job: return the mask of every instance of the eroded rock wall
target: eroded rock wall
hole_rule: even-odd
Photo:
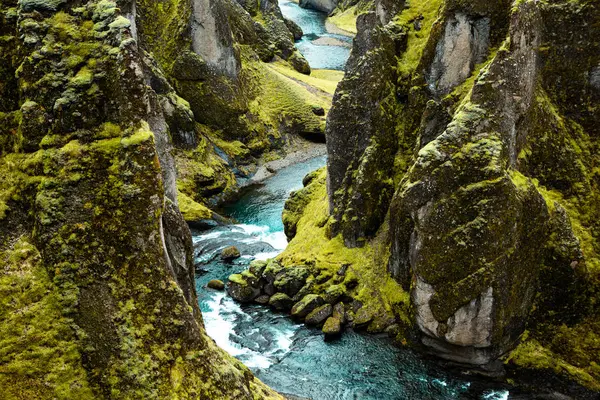
[[[388,271],[411,293],[413,316],[420,344],[438,356],[464,364],[485,365],[509,353],[522,340],[507,365],[557,372],[571,366],[566,376],[588,387],[598,387],[597,356],[573,357],[573,351],[597,352],[594,330],[599,317],[595,308],[600,274],[598,244],[598,86],[596,80],[599,57],[598,5],[591,1],[513,2],[449,1],[409,3],[395,10],[377,1],[372,12],[361,16],[358,33],[345,77],[338,88],[328,123],[328,196],[330,204],[329,236],[341,235],[347,247],[369,246],[390,231]],[[385,20],[374,17],[388,9]]]
[[[4,33],[0,48],[3,57],[1,90],[11,98],[0,109],[1,156],[0,161],[0,260],[3,270],[0,280],[2,350],[0,386],[3,398],[205,398],[242,399],[279,397],[252,376],[248,369],[219,349],[205,333],[194,289],[191,235],[178,209],[171,135],[175,133],[171,103],[165,103],[172,91],[167,85],[157,92],[151,83],[160,86],[161,75],[149,73],[152,67],[132,34],[143,29],[131,23],[132,8],[120,10],[112,0],[85,2],[1,2],[0,30]]]

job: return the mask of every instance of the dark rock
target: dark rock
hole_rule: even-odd
[[[292,299],[285,293],[277,293],[272,295],[269,301],[269,305],[278,310],[290,310],[294,303]]]
[[[346,323],[346,315],[344,303],[338,303],[333,307],[333,311],[332,316],[338,320],[342,325]]]
[[[290,57],[288,60],[294,68],[297,71],[303,74],[310,75],[311,71],[310,65],[309,64],[307,60],[297,51],[295,51]]]
[[[227,285],[227,291],[230,296],[235,300],[242,303],[247,303],[252,301],[260,295],[260,289],[252,286],[242,275],[238,274],[230,275]]]
[[[291,297],[295,296],[305,284],[307,279],[309,275],[309,271],[305,267],[299,266],[294,266],[287,269],[276,276],[276,280],[274,282],[274,287],[278,292],[282,292],[286,294]]]
[[[220,280],[216,280],[216,279],[208,282],[207,287],[212,289],[219,290],[224,290],[225,286],[224,282]]]
[[[237,258],[241,257],[241,255],[238,249],[234,246],[230,246],[225,248],[221,251],[220,257],[223,261],[228,262],[230,262]]]
[[[333,308],[330,304],[326,304],[315,309],[306,316],[305,321],[305,325],[318,325],[323,324],[325,320],[331,316]]]
[[[370,324],[373,319],[373,316],[371,312],[364,307],[362,307],[356,312],[354,317],[353,322],[355,329],[360,329],[365,328]]]
[[[284,18],[284,21],[287,27],[292,34],[294,38],[295,42],[301,39],[304,34],[302,28],[297,24],[293,21],[287,18]]]
[[[315,105],[312,106],[312,111],[315,115],[319,116],[323,116],[325,115],[325,111],[323,107]]]
[[[268,295],[261,295],[256,298],[253,300],[257,303],[263,305],[265,305],[269,303],[270,299]]]

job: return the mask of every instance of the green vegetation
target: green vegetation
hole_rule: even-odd
[[[297,233],[286,249],[277,259],[281,264],[290,268],[299,265],[309,265],[313,275],[330,277],[315,286],[316,292],[325,294],[336,284],[333,278],[343,265],[348,266],[343,282],[354,289],[349,292],[356,300],[362,301],[365,311],[375,319],[375,324],[385,321],[384,327],[394,323],[396,318],[408,326],[409,322],[408,313],[409,296],[387,272],[387,260],[389,253],[383,232],[363,248],[350,249],[345,246],[341,234],[329,240],[328,235],[329,214],[325,181],[326,171],[321,170],[319,174],[307,188],[309,200],[305,208],[298,211]]]
[[[328,17],[327,22],[333,24],[337,28],[343,31],[354,35],[357,33],[356,24],[356,20],[358,16],[359,11],[357,6],[353,6],[343,11],[336,11],[333,16]]]

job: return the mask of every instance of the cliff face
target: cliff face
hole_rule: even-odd
[[[597,391],[600,387],[597,295],[600,285],[598,138],[600,87],[597,80],[600,63],[600,10],[594,1],[439,1],[398,3],[379,1],[358,19],[358,32],[344,80],[339,84],[327,124],[329,219],[315,221],[331,239],[329,243],[342,241],[348,248],[363,247],[361,254],[369,255],[377,245],[386,255],[376,254],[369,263],[386,263],[389,272],[410,296],[411,324],[400,321],[404,314],[396,308],[396,321],[415,329],[418,345],[443,358],[463,364],[486,366],[503,356],[508,368],[536,369],[559,374]],[[287,217],[290,247],[283,257],[298,260],[314,251],[300,250],[301,242],[297,221],[312,219],[308,188],[290,200]],[[389,292],[381,290],[382,298],[391,298]]]
[[[227,77],[239,67],[230,35],[218,30],[220,15],[204,15],[204,29],[216,28],[195,42],[199,10],[207,6],[203,3],[160,3],[161,13],[152,14],[159,3],[98,1],[74,2],[66,1],[1,1],[0,6],[0,99],[0,298],[0,331],[1,335],[0,382],[3,398],[128,398],[279,398],[244,366],[218,348],[205,332],[195,293],[191,236],[178,208],[174,146],[193,146],[197,140],[195,120],[187,102],[178,96],[167,78],[170,58],[188,43],[208,61],[219,64]],[[160,46],[166,35],[145,36],[152,16],[170,18],[168,45]],[[214,37],[220,48],[204,48],[206,37]],[[185,25],[193,13],[192,26]]]

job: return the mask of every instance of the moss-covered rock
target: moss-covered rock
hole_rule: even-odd
[[[269,305],[277,310],[290,310],[294,303],[292,299],[287,294],[283,293],[277,293],[270,297],[269,301]]]
[[[305,325],[321,325],[331,316],[333,311],[333,307],[329,304],[325,304],[315,309],[308,314],[305,319]]]
[[[148,82],[160,78],[155,74],[148,74],[143,55],[134,37],[137,26],[110,0],[81,2],[2,2],[0,32],[22,32],[10,40],[0,40],[2,95],[10,94],[11,101],[2,100],[0,169],[0,258],[6,272],[0,280],[2,351],[0,362],[2,394],[8,399],[35,398],[236,398],[240,399],[280,397],[252,376],[249,370],[217,347],[206,335],[195,292],[191,234],[179,211],[168,110],[162,108],[160,96],[171,92],[156,92]],[[175,6],[170,11],[185,12]],[[6,6],[14,9],[7,14]]]
[[[313,294],[307,295],[301,300],[294,305],[291,311],[292,316],[299,319],[303,319],[309,314],[317,308],[323,304],[323,299],[319,295]]]

